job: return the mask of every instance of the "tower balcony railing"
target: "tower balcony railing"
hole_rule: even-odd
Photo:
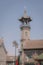
[[[29,27],[30,29],[30,24],[22,24],[21,23],[20,28],[23,27]]]

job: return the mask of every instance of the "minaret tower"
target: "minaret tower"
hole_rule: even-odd
[[[29,26],[31,19],[29,16],[27,16],[26,8],[24,11],[24,15],[18,20],[21,22],[20,30],[21,28],[21,42],[22,44],[26,41],[30,40],[30,24]]]
[[[25,58],[24,54],[23,47],[25,43],[26,42],[30,40],[30,24],[29,26],[31,19],[29,16],[27,16],[26,8],[24,11],[24,15],[18,20],[21,22],[20,30],[21,28],[21,49],[20,47],[21,52],[22,64],[23,65],[24,65],[24,58]]]

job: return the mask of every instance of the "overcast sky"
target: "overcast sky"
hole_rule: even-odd
[[[4,37],[2,38],[4,38],[4,43],[7,50],[9,54],[13,54],[14,56],[14,48],[12,46],[12,41],[16,40],[20,46],[20,38],[21,34],[20,29],[20,25],[21,23],[17,20],[23,15],[24,11],[24,7],[26,7],[27,13],[27,15],[31,17],[32,19],[31,23],[30,24],[31,28],[30,33],[30,39],[33,40],[39,39],[37,40],[43,39],[43,0],[0,0],[0,38]],[[18,53],[17,52],[17,54],[18,54]]]

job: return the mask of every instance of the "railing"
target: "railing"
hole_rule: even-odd
[[[19,26],[30,26],[30,24],[22,24]]]

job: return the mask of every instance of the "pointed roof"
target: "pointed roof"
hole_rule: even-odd
[[[38,58],[39,59],[43,59],[43,53],[39,55]]]
[[[43,54],[42,52],[40,55],[37,55],[39,56],[33,59],[40,61],[43,61]]]
[[[0,42],[0,47],[3,43],[4,41],[1,37]]]
[[[3,48],[5,52],[6,53],[7,53],[6,49],[4,45],[4,41],[1,37],[0,42],[0,47],[4,47]]]
[[[27,12],[25,8],[23,17],[25,18],[29,18],[29,16],[27,16]]]
[[[32,56],[32,58],[37,58],[38,56],[39,55],[35,52]]]

